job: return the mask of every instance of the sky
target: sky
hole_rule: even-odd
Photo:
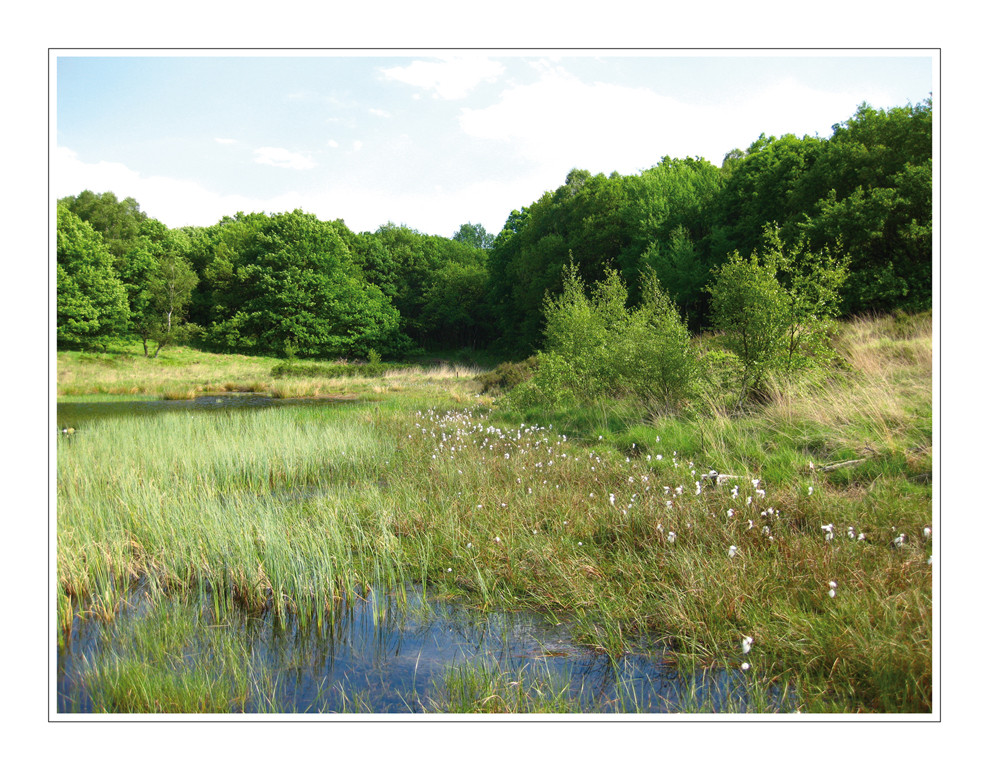
[[[247,51],[168,55],[158,52],[55,51],[55,114],[50,154],[51,192],[59,198],[87,189],[135,198],[144,212],[169,226],[208,225],[236,212],[305,210],[323,219],[342,219],[354,231],[372,231],[391,221],[426,233],[452,236],[464,222],[482,224],[491,234],[499,232],[509,214],[561,185],[572,167],[599,173],[635,174],[658,163],[663,156],[704,158],[719,166],[728,151],[749,146],[762,133],[830,136],[834,124],[848,120],[863,101],[879,109],[921,102],[936,89],[936,62],[931,50],[830,52],[661,52],[613,50],[531,51],[436,50],[332,53]]]

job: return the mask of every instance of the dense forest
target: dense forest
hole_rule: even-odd
[[[846,272],[836,301],[840,313],[929,309],[932,304],[932,106],[930,101],[881,111],[864,104],[828,138],[760,135],[747,149],[729,152],[719,167],[701,158],[663,158],[654,166],[632,176],[572,170],[559,188],[510,213],[497,237],[469,222],[447,239],[388,222],[373,232],[354,233],[340,220],[326,222],[300,210],[278,214],[236,213],[209,227],[170,228],[144,213],[135,199],[85,191],[57,202],[57,343],[60,348],[106,348],[117,339],[140,339],[148,356],[180,340],[209,350],[318,358],[398,358],[423,350],[488,349],[510,358],[523,358],[542,346],[552,299],[579,283],[621,286],[622,302],[666,308],[664,295],[693,331],[710,328],[714,320],[715,278],[772,240],[779,255],[839,255]]]

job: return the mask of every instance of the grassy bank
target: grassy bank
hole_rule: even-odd
[[[638,404],[616,403],[555,414],[515,414],[500,410],[465,371],[419,369],[331,385],[380,397],[339,410],[294,408],[240,414],[157,417],[137,431],[129,420],[99,422],[58,441],[58,611],[63,626],[79,611],[111,619],[134,580],[164,595],[198,596],[217,613],[267,613],[317,625],[330,622],[339,598],[372,585],[400,587],[414,581],[481,607],[531,608],[569,617],[579,641],[618,658],[645,636],[662,641],[681,669],[740,668],[763,690],[786,683],[806,711],[926,712],[932,708],[932,452],[931,337],[929,324],[872,320],[846,324],[838,343],[844,366],[774,391],[744,413],[729,413],[712,402],[677,418],[647,412]],[[125,359],[118,365],[59,354],[59,392],[109,392],[126,380],[141,393],[176,386],[210,389],[236,369],[248,381],[274,365],[176,350],[175,357],[202,356],[208,371],[175,366],[175,380],[158,380],[156,363]],[[453,670],[437,710],[567,710],[555,686],[510,689],[497,670]],[[712,468],[731,478],[717,485],[704,478]],[[127,711],[128,704],[110,699],[104,708]],[[302,392],[311,385],[302,379],[287,383]]]
[[[312,398],[362,395],[376,397],[398,394],[436,396],[457,402],[476,396],[480,390],[474,379],[481,370],[472,364],[453,361],[427,360],[401,367],[390,363],[383,373],[364,374],[359,366],[346,366],[324,363],[300,362],[296,364],[277,358],[211,353],[180,346],[165,348],[157,359],[144,357],[137,343],[122,346],[107,353],[60,351],[57,358],[57,395],[59,399],[74,400],[90,397],[121,396],[178,399],[191,399],[200,395],[247,392],[270,395],[277,398]],[[490,405],[491,398],[481,397]],[[295,368],[300,374],[291,374]]]

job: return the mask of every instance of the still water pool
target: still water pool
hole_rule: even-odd
[[[245,393],[232,394],[205,395],[192,399],[168,400],[61,401],[57,403],[57,426],[59,430],[70,428],[76,429],[96,419],[123,417],[146,417],[169,413],[182,413],[225,412],[235,410],[254,410],[303,405],[326,406],[355,403],[354,399],[327,398],[313,399],[291,398],[278,399],[264,394]]]
[[[663,661],[663,650],[643,645],[640,651],[617,659],[573,643],[568,625],[533,613],[481,611],[409,588],[401,602],[394,594],[375,591],[340,608],[331,623],[318,630],[315,625],[277,624],[272,618],[240,616],[229,630],[245,642],[255,675],[266,674],[277,685],[259,700],[249,698],[243,705],[244,712],[309,713],[423,713],[449,710],[444,679],[455,667],[477,667],[500,676],[504,682],[528,682],[566,697],[567,709],[588,713],[639,713],[746,711],[750,703],[745,677],[740,671],[711,670],[685,675]],[[59,645],[57,664],[57,706],[59,713],[85,713],[97,710],[87,684],[87,669],[126,662],[130,651],[115,629],[124,628],[149,610],[147,598],[136,592],[114,624],[78,620]],[[188,646],[184,654],[197,665],[210,666],[211,651]],[[204,611],[199,623],[214,623]]]

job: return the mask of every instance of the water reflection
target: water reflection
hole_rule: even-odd
[[[59,430],[70,427],[76,428],[95,419],[110,417],[129,417],[152,416],[160,413],[205,411],[218,412],[242,409],[261,409],[297,405],[328,405],[344,403],[354,403],[355,399],[329,398],[308,399],[300,398],[275,398],[261,394],[247,393],[202,396],[185,400],[147,400],[99,402],[95,401],[58,401],[57,406],[57,426]]]
[[[415,713],[436,710],[445,675],[451,666],[476,665],[533,680],[569,683],[569,697],[585,712],[745,711],[749,702],[744,678],[739,671],[707,671],[688,676],[663,663],[663,650],[651,649],[616,660],[573,643],[567,625],[529,612],[482,612],[454,602],[425,597],[421,590],[408,590],[405,603],[388,593],[375,592],[342,606],[327,626],[274,623],[270,616],[236,618],[231,632],[246,640],[257,669],[269,672],[278,683],[276,702],[263,707],[285,713],[358,711],[377,713]],[[94,660],[115,650],[114,626],[78,621],[58,652],[57,707],[60,712],[88,712],[94,708],[80,677],[87,659]],[[146,602],[136,596],[126,613],[146,612]],[[261,703],[247,703],[245,711],[261,710]]]

